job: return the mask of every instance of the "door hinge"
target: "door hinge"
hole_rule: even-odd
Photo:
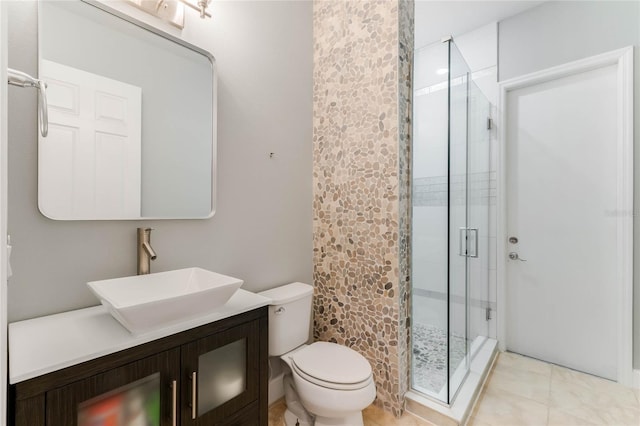
[[[486,321],[490,321],[492,318],[492,309],[489,307],[487,307],[486,310]]]
[[[487,130],[491,130],[493,126],[493,122],[492,118],[488,117],[487,118]]]

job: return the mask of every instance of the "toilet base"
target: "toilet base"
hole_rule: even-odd
[[[348,417],[336,418],[316,417],[315,420],[310,423],[300,419],[287,408],[284,414],[284,420],[285,426],[364,426],[362,412],[355,413]]]
[[[316,416],[315,421],[315,426],[364,426],[362,412],[357,412],[347,417],[335,418],[331,418]]]
[[[285,426],[314,426],[313,422],[310,423],[306,421],[300,419],[288,409],[287,408],[284,414],[284,420]]]

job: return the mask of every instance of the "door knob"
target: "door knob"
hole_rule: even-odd
[[[518,253],[514,252],[510,252],[508,255],[509,259],[513,260],[517,260],[525,262],[526,260],[519,257]]]

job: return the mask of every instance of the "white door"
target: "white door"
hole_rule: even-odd
[[[50,218],[80,219],[93,218],[140,218],[141,200],[141,88],[47,60],[41,60],[39,78],[46,81],[49,109],[49,136],[39,140],[39,203],[41,211]]]
[[[618,219],[629,212],[618,210],[619,116],[618,67],[614,64],[551,79],[506,92],[505,150],[506,230],[506,309],[506,346],[508,350],[606,378],[616,380],[618,375],[620,278],[617,261],[619,256]]]

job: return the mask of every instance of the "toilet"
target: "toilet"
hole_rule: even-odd
[[[287,407],[285,414],[285,422],[287,426],[313,426],[363,426],[362,410],[375,400],[376,390],[370,364],[361,354],[345,346],[328,342],[318,342],[307,344],[311,322],[313,287],[302,283],[292,283],[259,293],[273,301],[269,307],[269,357],[279,357],[288,366],[284,378],[285,396]]]

